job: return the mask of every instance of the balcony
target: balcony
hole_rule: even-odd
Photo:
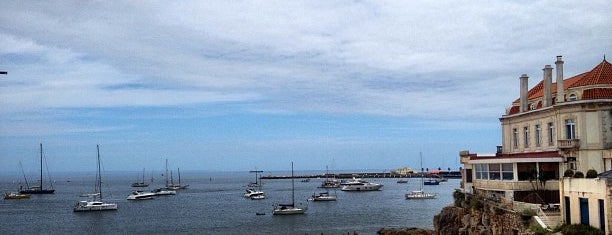
[[[558,145],[557,145],[559,149],[578,149],[580,146],[580,140],[578,139],[569,139],[567,140],[558,140]]]

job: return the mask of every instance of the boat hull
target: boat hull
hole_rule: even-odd
[[[72,211],[77,212],[81,212],[102,211],[111,211],[116,210],[118,209],[117,204],[111,203],[106,203],[94,201],[95,202],[80,201],[82,202],[77,203]]]
[[[282,208],[274,209],[272,213],[274,215],[292,215],[301,214],[305,214],[306,209],[301,208],[297,208],[293,207],[295,208]]]
[[[11,193],[7,193],[6,195],[5,193],[4,199],[28,199],[30,198],[30,194],[19,194]]]
[[[24,190],[18,191],[22,194],[53,194],[55,190],[53,189],[45,189],[41,190],[35,189],[37,190],[33,190],[27,189],[29,190]]]
[[[377,184],[368,184],[364,185],[347,185],[343,186],[341,190],[344,191],[353,191],[357,192],[362,191],[378,191],[382,189],[383,185]]]

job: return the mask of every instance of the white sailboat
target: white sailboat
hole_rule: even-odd
[[[168,179],[168,161],[166,158],[166,162],[165,169],[166,167],[165,176],[165,187],[160,188],[152,190],[151,192],[155,194],[155,196],[174,195],[176,195],[176,191],[169,188],[170,185]]]
[[[99,145],[97,145],[97,163],[98,169],[96,177],[95,193],[89,195],[92,200],[86,201],[79,201],[74,207],[73,211],[76,212],[99,211],[114,210],[118,210],[117,204],[113,203],[106,203],[101,201],[102,199],[102,182],[100,162]]]
[[[295,196],[294,177],[293,162],[291,163],[292,171],[292,178],[291,176],[292,182],[292,200],[291,204],[279,204],[272,212],[273,215],[288,215],[303,214],[307,211],[307,207],[302,208],[298,207],[295,206]]]
[[[434,199],[438,196],[437,195],[436,193],[425,192],[423,189],[424,182],[423,175],[421,175],[420,180],[421,178],[420,190],[411,191],[411,192],[405,194],[405,198],[408,199]],[[420,153],[421,169],[422,167],[422,153]]]

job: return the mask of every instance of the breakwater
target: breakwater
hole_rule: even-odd
[[[441,172],[436,174],[420,173],[396,174],[381,172],[357,173],[350,173],[328,174],[320,174],[300,175],[296,175],[292,178],[306,179],[313,178],[335,178],[340,179],[363,178],[427,178],[461,178],[461,174],[460,171],[447,171],[445,172]],[[290,179],[293,177],[289,175],[278,176],[272,175],[261,176],[261,179]]]

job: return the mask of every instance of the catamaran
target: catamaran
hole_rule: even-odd
[[[100,160],[99,145],[97,145],[97,165],[98,169],[96,177],[95,193],[89,195],[92,200],[86,201],[79,201],[74,207],[73,211],[76,212],[99,211],[113,210],[117,210],[118,208],[116,203],[108,203],[102,202],[102,186],[101,165]]]

